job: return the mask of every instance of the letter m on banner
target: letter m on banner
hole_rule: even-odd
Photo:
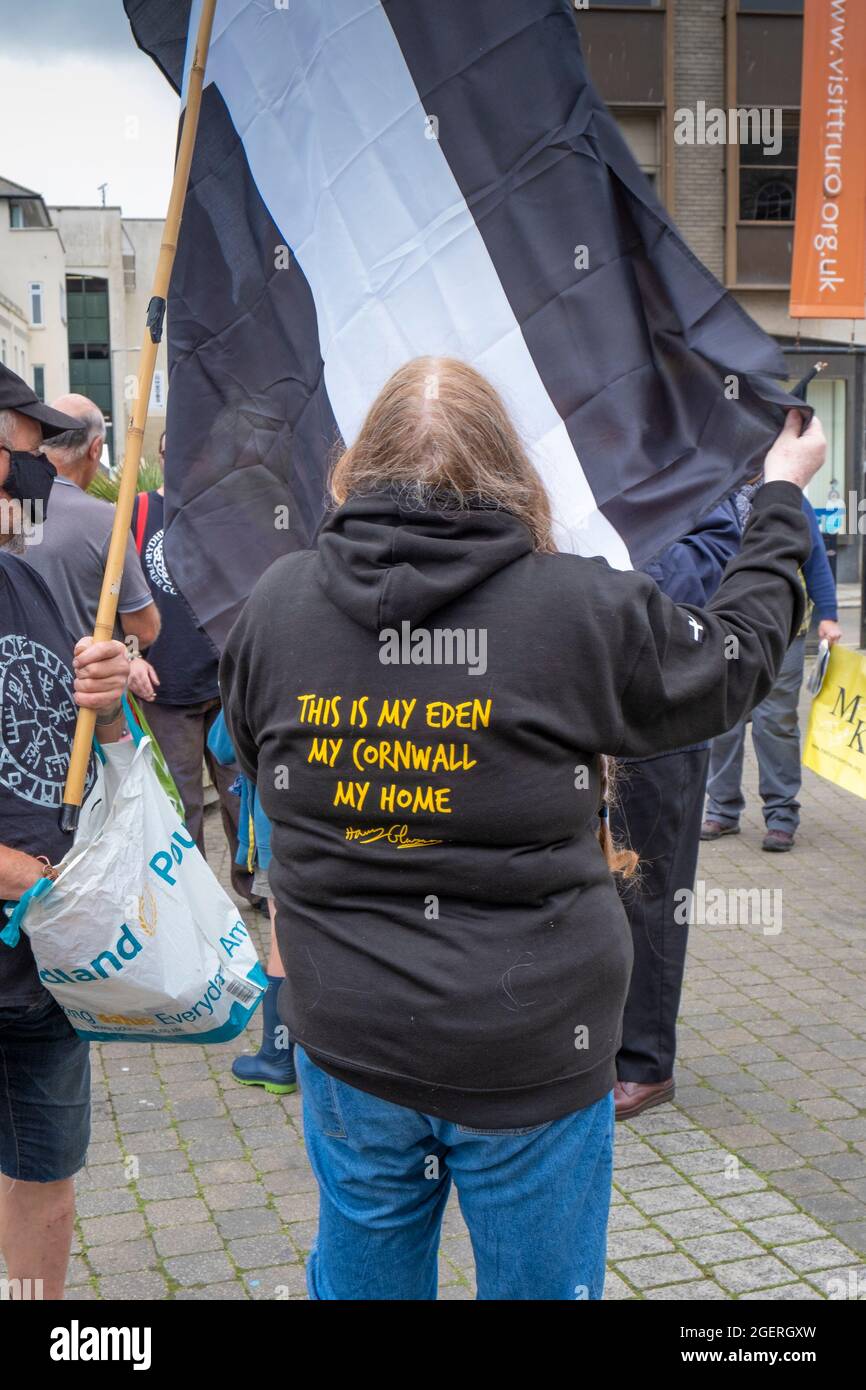
[[[861,653],[836,645],[832,648],[822,687],[813,703],[803,755],[803,764],[823,777],[861,797],[866,798],[866,659]]]

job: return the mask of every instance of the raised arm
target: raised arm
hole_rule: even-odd
[[[801,436],[799,413],[790,411],[783,430],[766,458],[764,486],[759,490],[739,555],[729,563],[715,597],[705,608],[675,604],[646,579],[622,576],[622,582],[632,581],[624,637],[636,658],[621,693],[618,740],[609,751],[619,755],[644,756],[697,742],[728,730],[769,693],[786,651],[801,622],[804,600],[799,570],[810,553],[811,539],[803,512],[801,489],[822,465],[826,448],[821,425],[815,417]],[[634,601],[634,584],[645,585],[645,606]]]

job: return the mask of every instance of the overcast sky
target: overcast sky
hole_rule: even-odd
[[[99,184],[107,183],[106,202],[121,206],[126,217],[159,217],[165,214],[170,189],[179,107],[178,97],[151,59],[136,47],[120,0],[0,0],[0,174],[43,194],[49,204],[96,204],[100,202]]]

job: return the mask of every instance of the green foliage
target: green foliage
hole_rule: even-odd
[[[122,470],[122,466],[113,478],[102,472],[98,473],[88,489],[89,494],[116,504]],[[145,460],[140,463],[137,485],[137,492],[152,491],[160,487],[163,481],[161,468],[158,463]]]

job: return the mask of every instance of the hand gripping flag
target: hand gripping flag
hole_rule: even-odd
[[[688,250],[639,169],[587,76],[569,0],[287,0],[218,0],[200,124],[168,309],[169,365],[166,556],[172,576],[214,639],[220,642],[260,573],[285,550],[311,544],[324,509],[328,463],[341,441],[351,442],[373,398],[395,368],[420,354],[457,356],[483,371],[501,391],[552,497],[560,548],[604,556],[615,566],[641,565],[757,470],[792,401],[776,381],[786,373],[781,353]],[[199,0],[124,0],[136,39],[182,94]]]

